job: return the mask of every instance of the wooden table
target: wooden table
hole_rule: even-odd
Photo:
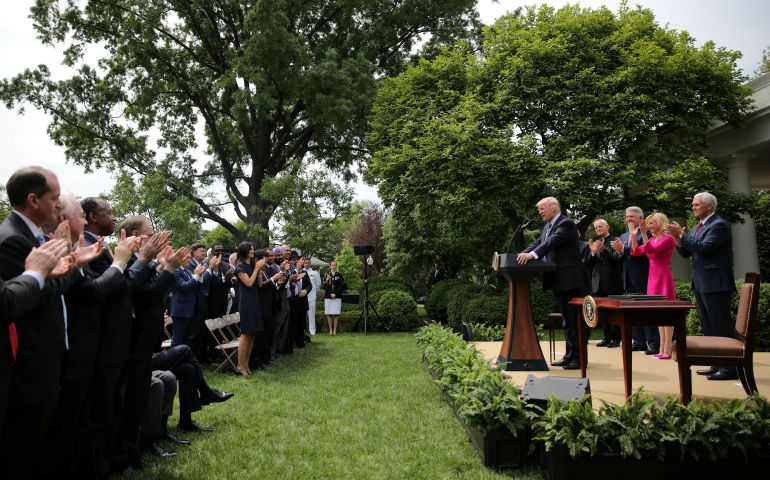
[[[626,399],[632,394],[632,326],[673,326],[676,339],[676,348],[681,398],[684,404],[690,403],[690,388],[691,376],[687,365],[686,334],[686,318],[688,311],[696,306],[686,301],[614,299],[595,297],[599,322],[620,326],[625,389]],[[587,350],[588,326],[585,321],[579,321],[580,364],[582,377],[586,377],[587,365]],[[580,308],[581,318],[585,320],[582,313],[583,297],[575,297],[569,303]]]

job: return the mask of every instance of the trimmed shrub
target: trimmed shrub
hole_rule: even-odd
[[[410,294],[401,291],[391,290],[383,293],[376,307],[380,320],[377,325],[380,330],[389,331],[410,331],[415,329],[418,325],[417,310],[417,304]]]
[[[552,290],[544,291],[540,281],[533,281],[530,286],[533,322],[536,324],[545,324],[550,313],[559,312],[559,307]]]
[[[508,307],[508,302],[506,297],[498,295],[494,296],[482,295],[471,299],[464,303],[462,307],[462,319],[463,323],[469,323],[474,324],[497,325],[505,325],[507,319]]]
[[[431,319],[437,322],[443,323],[447,323],[447,294],[451,288],[459,284],[470,284],[470,282],[458,279],[447,279],[436,283],[430,290],[425,305],[427,313]]]
[[[447,316],[450,324],[459,323],[467,323],[462,316],[463,308],[466,303],[475,298],[481,296],[495,296],[498,292],[496,288],[487,284],[478,284],[470,283],[460,284],[453,287],[447,292]]]
[[[474,341],[501,341],[504,339],[505,329],[505,325],[491,325],[479,323],[472,323],[471,325]]]
[[[384,292],[393,290],[400,291],[407,293],[414,298],[412,289],[404,282],[393,277],[375,277],[369,279],[369,298],[372,304],[376,306]],[[365,293],[363,288],[361,289],[359,305],[363,306],[365,298]]]

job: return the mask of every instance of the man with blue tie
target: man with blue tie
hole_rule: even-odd
[[[624,287],[626,292],[632,294],[646,294],[649,271],[649,259],[646,255],[636,256],[631,256],[631,246],[630,231],[643,226],[644,214],[641,208],[636,206],[626,208],[625,219],[629,230],[620,235],[619,239],[611,243],[617,257],[621,259],[623,263]],[[659,353],[660,338],[657,326],[633,326],[632,331],[632,351],[643,351],[648,355],[655,355]],[[642,245],[644,241],[641,230],[637,235],[637,244]],[[652,235],[648,232],[648,238]]]
[[[198,291],[203,280],[202,276],[205,271],[205,266],[201,264],[191,271],[189,267],[192,259],[191,254],[187,253],[184,258],[181,266],[174,271],[174,285],[172,291],[172,299],[168,314],[173,318],[172,346],[183,345],[191,346],[194,342],[197,332],[197,327],[194,323],[194,317],[197,300]]]
[[[715,213],[717,205],[717,198],[709,192],[701,192],[694,196],[692,202],[692,210],[698,221],[689,234],[676,222],[665,226],[666,233],[672,235],[677,245],[677,250],[681,256],[692,259],[692,286],[695,296],[700,322],[705,336],[735,337],[735,323],[731,313],[731,302],[735,287],[733,272],[733,259],[731,230],[728,222]],[[696,371],[701,375],[706,375],[709,380],[733,380],[738,378],[735,368],[714,366],[712,368]]]
[[[556,270],[543,273],[543,290],[551,289],[555,294],[564,322],[566,350],[563,359],[552,363],[553,366],[559,366],[571,370],[579,369],[580,356],[578,343],[577,326],[578,316],[577,309],[567,304],[572,298],[586,295],[588,291],[588,282],[586,270],[584,269],[580,252],[579,235],[577,225],[569,218],[562,214],[558,200],[553,197],[545,197],[537,203],[538,212],[545,224],[543,231],[538,239],[517,256],[517,263],[525,264],[531,260],[540,258],[558,265]]]

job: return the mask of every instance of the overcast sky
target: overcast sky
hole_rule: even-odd
[[[729,49],[741,51],[745,56],[737,63],[746,75],[752,75],[759,63],[763,48],[770,46],[770,29],[767,24],[770,17],[770,0],[643,0],[628,3],[632,5],[640,4],[653,10],[659,23],[678,30],[687,30],[701,44],[709,40]],[[24,165],[44,165],[57,173],[64,191],[70,191],[79,196],[95,195],[110,189],[113,184],[112,176],[107,172],[84,173],[82,168],[65,162],[63,149],[52,142],[45,131],[49,122],[46,115],[30,109],[22,116],[0,105],[0,133],[2,140],[2,154],[0,162],[0,182],[4,183],[14,170]],[[62,68],[57,70],[61,58],[59,52],[43,45],[37,40],[28,15],[32,1],[16,0],[3,2],[3,14],[0,18],[0,78],[7,78],[42,63],[57,71],[67,71]],[[534,2],[480,0],[479,9],[484,23],[490,23],[503,14],[521,5],[530,5]],[[356,198],[371,200],[377,198],[376,189],[360,184],[356,186]],[[595,8],[603,4],[616,11],[620,1],[584,1],[581,6]],[[542,2],[558,7],[571,2],[561,1]]]

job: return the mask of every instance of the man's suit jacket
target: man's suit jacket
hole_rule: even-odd
[[[60,297],[79,276],[78,272],[74,272],[61,279],[46,281],[37,306],[26,313],[15,322],[19,343],[16,361],[9,372],[9,363],[11,359],[9,338],[7,328],[0,328],[0,376],[0,391],[7,392],[10,387],[10,405],[54,405],[58,396],[62,359],[65,348],[63,310]],[[32,248],[39,246],[38,241],[22,218],[13,212],[0,225],[0,279],[9,280],[23,273],[25,269],[25,260]]]
[[[696,226],[688,233],[683,233],[681,245],[677,247],[678,252],[685,258],[692,257],[692,285],[694,290],[701,293],[716,293],[733,291],[735,287],[733,272],[732,236],[729,223],[715,213],[707,221],[699,233]]]
[[[99,349],[101,314],[105,299],[114,291],[125,286],[125,276],[116,268],[109,268],[100,277],[90,267],[86,265],[83,269],[84,279],[69,289],[65,295],[68,315],[68,328],[69,350],[67,351],[62,378],[67,381],[86,380],[92,378]]]
[[[125,280],[124,287],[116,289],[110,293],[104,301],[101,313],[99,351],[97,359],[97,364],[102,367],[114,368],[123,366],[127,358],[131,331],[133,304],[131,293],[149,278],[151,271],[146,261],[136,261],[124,271]],[[92,261],[89,265],[97,275],[103,275],[111,265],[113,261],[112,257],[106,248],[99,257]],[[85,242],[90,245],[95,242],[94,237],[88,233],[85,237]]]
[[[164,336],[163,330],[164,312],[164,301],[174,284],[174,275],[165,269],[157,273],[153,272],[148,280],[137,288],[132,294],[134,306],[134,328],[132,328],[132,335],[130,347],[131,354],[136,356],[134,360],[150,362],[151,353],[158,350]]]
[[[589,250],[586,264],[591,280],[591,292],[603,295],[619,294],[623,292],[623,274],[622,261],[618,255],[613,255],[614,252],[609,243],[617,238],[613,235],[609,235],[604,239],[605,247],[601,252],[596,255],[592,255]]]
[[[307,295],[304,297],[299,297],[296,293],[296,284],[291,286],[292,290],[292,295],[291,299],[292,303],[292,312],[296,307],[302,312],[307,312],[309,308],[308,298],[312,294],[313,286],[311,281],[309,275],[305,275],[298,283],[302,284],[301,285],[300,290],[307,290]]]
[[[541,234],[524,252],[534,252],[540,260],[546,255],[548,261],[557,264],[557,269],[553,271],[544,273],[543,284],[543,289],[552,289],[556,293],[587,287],[588,283],[585,270],[582,263],[579,245],[579,236],[577,225],[570,219],[562,214],[558,218],[547,236],[545,236],[546,226]]]
[[[37,306],[40,302],[42,291],[36,279],[28,275],[20,275],[6,281],[0,279],[0,331],[7,336],[7,326],[29,310]]]
[[[174,271],[174,285],[172,291],[172,299],[169,314],[173,317],[184,317],[189,318],[193,317],[197,300],[199,286],[199,282],[195,279],[191,271],[181,266]]]
[[[631,256],[631,246],[629,241],[630,233],[625,231],[619,238],[623,245],[623,254],[619,255],[615,252],[615,256],[622,259],[624,274],[624,287],[627,292],[645,294],[647,293],[647,284],[649,273],[649,259],[646,255],[636,256]],[[643,245],[643,238],[640,230],[637,236],[637,245]],[[652,235],[648,231],[648,238]]]

